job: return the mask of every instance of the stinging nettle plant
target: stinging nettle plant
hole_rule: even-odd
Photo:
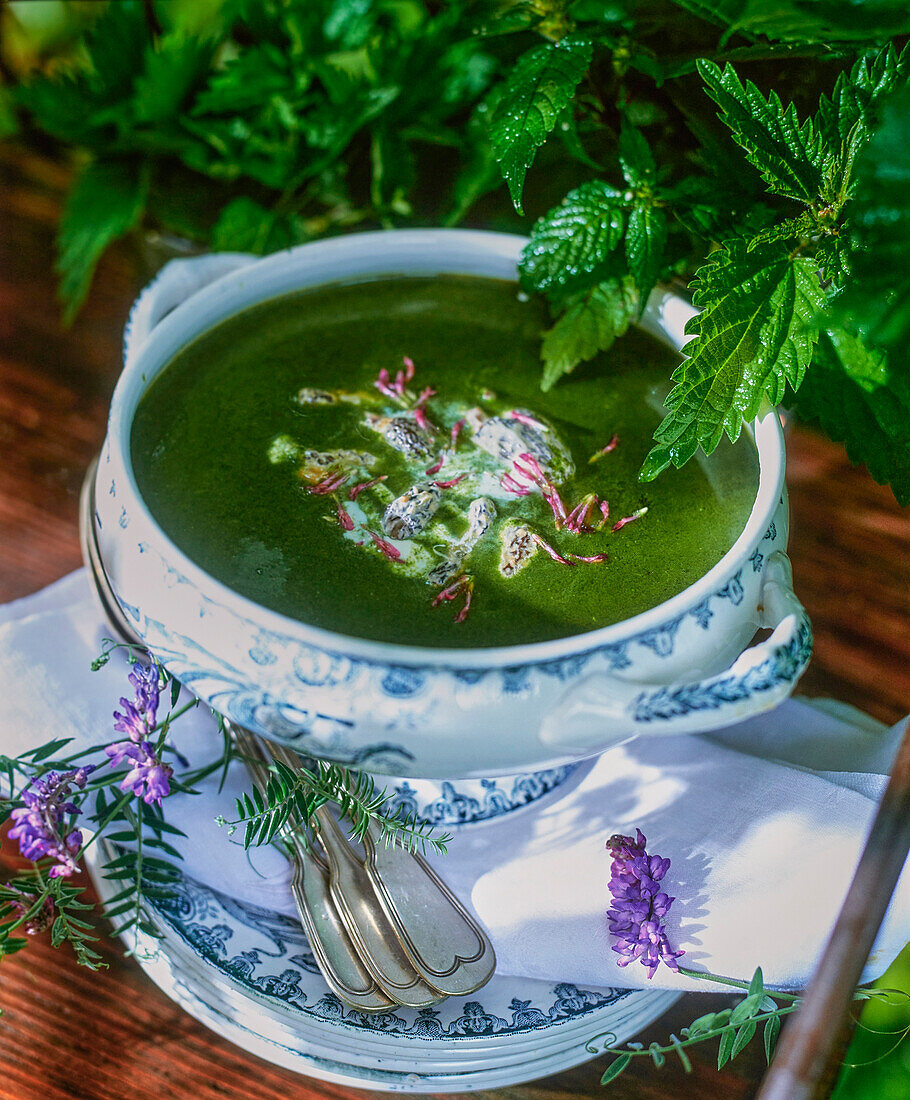
[[[838,441],[905,505],[910,500],[910,58],[903,45],[910,18],[895,0],[783,0],[772,7],[743,0],[455,0],[225,0],[208,26],[191,34],[179,25],[172,0],[126,0],[108,6],[86,34],[83,63],[24,84],[14,96],[31,124],[90,153],[74,184],[59,231],[61,292],[70,317],[85,297],[96,261],[110,242],[141,224],[175,231],[212,248],[263,252],[356,227],[467,223],[531,233],[520,267],[524,287],[545,296],[554,320],[542,339],[544,389],[622,336],[659,280],[687,286],[700,310],[641,476],[647,480],[738,434],[764,403],[789,405]]]
[[[558,5],[566,13],[556,41],[536,47],[522,57],[502,87],[491,121],[494,150],[517,208],[521,207],[524,177],[547,133],[564,124],[566,104],[575,98],[577,116],[616,134],[611,164],[602,175],[572,190],[534,225],[519,268],[526,288],[547,295],[556,321],[543,340],[544,389],[624,333],[658,280],[696,268],[689,287],[700,312],[688,325],[689,341],[640,477],[650,481],[670,465],[682,466],[700,449],[709,454],[725,434],[733,441],[764,404],[794,403],[802,415],[845,443],[851,459],[865,461],[876,481],[890,483],[901,504],[910,503],[910,282],[905,244],[910,243],[910,54],[889,42],[842,71],[810,116],[740,75],[735,66],[696,56],[690,62],[746,163],[738,163],[686,103],[679,104],[683,123],[699,143],[687,162],[663,162],[634,117],[642,108],[620,88],[615,111],[606,113],[601,99],[591,108],[585,83],[599,54],[643,70],[660,89],[682,69],[650,54],[636,55],[637,42],[576,27],[570,14],[591,11],[594,5]],[[752,56],[775,52],[770,46],[752,48]],[[701,13],[722,8],[698,4]]]

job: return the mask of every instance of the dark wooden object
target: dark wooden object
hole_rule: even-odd
[[[807,989],[804,1002],[783,1035],[770,1070],[762,1084],[758,1100],[820,1100],[829,1095],[846,1038],[837,1021],[843,1021],[849,1034],[849,1013],[853,995],[910,848],[910,728],[908,724],[894,764],[892,773],[846,898],[819,965]]]
[[[125,245],[103,260],[88,305],[72,330],[62,331],[54,291],[52,239],[67,172],[31,152],[0,147],[0,602],[27,594],[81,565],[75,522],[82,474],[102,441],[108,400],[120,367],[120,336],[138,281],[130,248]],[[54,951],[43,936],[23,954],[0,965],[0,1100],[282,1100],[373,1095],[312,1081],[268,1065],[221,1040],[170,1002],[112,942],[101,948],[111,970],[98,976],[76,967],[68,950]],[[789,479],[793,517],[791,547],[797,591],[809,610],[816,632],[816,655],[800,690],[839,697],[890,723],[906,712],[910,698],[910,517],[861,470],[850,468],[842,449],[798,428],[789,439]],[[758,1043],[718,1074],[714,1066],[715,1050],[695,1048],[693,1075],[670,1063],[660,1072],[643,1059],[601,1094],[602,1060],[536,1083],[481,1094],[491,1100],[560,1100],[601,1095],[629,1100],[743,1100],[754,1095],[765,1067]],[[687,996],[639,1039],[663,1039],[699,1014],[731,1003],[724,996]],[[11,865],[11,844],[0,847],[5,873]],[[36,742],[56,731],[36,730]]]

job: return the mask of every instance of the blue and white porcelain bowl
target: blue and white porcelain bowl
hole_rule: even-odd
[[[165,892],[149,900],[151,914],[162,935],[159,939],[130,931],[125,938],[144,970],[163,991],[220,1035],[263,1058],[306,1075],[342,1084],[385,1091],[427,1093],[460,1092],[509,1085],[549,1075],[591,1059],[609,1034],[615,1044],[625,1042],[664,1013],[680,997],[677,992],[586,988],[570,983],[496,974],[483,989],[467,998],[450,998],[422,1011],[401,1007],[374,1016],[348,1009],[328,990],[297,919],[228,897],[183,875]],[[88,857],[101,902],[107,904],[119,886],[99,873],[99,866],[118,853],[102,840]]]
[[[209,705],[249,728],[311,754],[388,775],[437,778],[495,776],[568,764],[638,734],[669,734],[723,727],[775,706],[790,694],[811,653],[811,629],[804,610],[793,592],[788,558],[783,438],[777,417],[770,409],[750,426],[760,457],[760,485],[746,528],[729,552],[697,582],[650,611],[609,627],[549,642],[472,650],[413,647],[349,637],[303,623],[266,609],[218,582],[180,551],[159,527],[139,493],[130,460],[130,432],[135,409],[148,383],[182,347],[221,320],[258,302],[300,288],[365,276],[452,273],[513,279],[524,238],[476,231],[412,230],[362,234],[302,246],[262,259],[232,253],[171,262],[138,300],[126,331],[124,370],[115,391],[95,488],[98,541],[115,590],[139,634],[175,676]],[[640,322],[645,329],[680,349],[693,307],[668,291],[655,291]],[[770,637],[748,647],[760,626],[771,629]]]

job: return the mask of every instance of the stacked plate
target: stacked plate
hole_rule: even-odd
[[[624,1042],[659,1016],[677,999],[678,993],[579,988],[575,985],[497,975],[471,998],[450,998],[426,1010],[400,1009],[372,1016],[348,1009],[331,994],[319,972],[299,923],[286,915],[240,902],[186,877],[178,883],[170,897],[153,901],[164,938],[140,940],[137,960],[157,985],[196,1018],[242,1048],[281,1066],[331,1082],[385,1091],[426,1092],[468,1091],[518,1083],[554,1073],[592,1058],[585,1045],[597,1036],[609,1036],[611,1042]],[[92,870],[102,902],[114,892],[117,885],[103,880]],[[107,861],[113,854],[100,842],[94,860]]]

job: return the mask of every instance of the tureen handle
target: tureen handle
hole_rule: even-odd
[[[221,277],[261,258],[251,254],[225,252],[173,260],[167,263],[142,291],[131,309],[124,335],[124,365],[129,366],[156,326],[168,313],[198,291]]]
[[[548,744],[579,755],[601,751],[639,734],[699,733],[732,725],[776,706],[789,696],[812,655],[812,631],[808,615],[793,591],[791,562],[783,550],[770,554],[763,577],[760,605],[762,627],[773,629],[770,637],[747,649],[723,672],[695,682],[673,683],[657,687],[621,680],[604,673],[593,673],[578,682],[544,718],[540,737]]]

